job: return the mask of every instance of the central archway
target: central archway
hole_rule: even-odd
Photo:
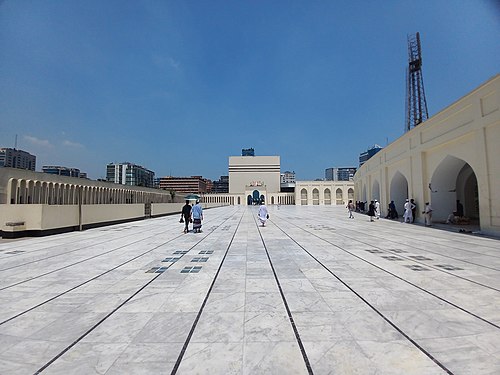
[[[260,200],[260,192],[258,190],[254,190],[252,194],[253,204],[256,205],[254,204],[259,204]]]
[[[479,195],[476,175],[471,167],[468,163],[461,159],[448,155],[443,160],[438,166],[434,172],[429,187],[431,191],[431,203],[433,210],[435,220],[440,221],[446,220],[449,214],[453,212],[457,212],[457,200],[463,207],[463,215],[479,224],[480,211],[479,210]]]
[[[391,181],[390,188],[390,201],[394,201],[396,210],[400,216],[404,213],[404,205],[408,196],[408,182],[406,178],[400,171],[396,172]]]

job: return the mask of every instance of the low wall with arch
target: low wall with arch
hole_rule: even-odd
[[[104,182],[68,177],[58,176],[42,173],[10,168],[0,168],[0,236],[5,237],[17,237],[35,235],[43,235],[83,229],[179,213],[182,208],[184,201],[182,197],[177,197],[173,203],[169,192],[161,190],[132,186],[127,186]],[[204,208],[220,207],[226,203],[222,202],[203,203]]]
[[[295,205],[346,205],[349,200],[354,200],[354,183],[351,181],[297,181],[295,188]]]
[[[377,199],[381,202],[382,214],[386,214],[388,205],[392,199],[401,215],[405,199],[412,198],[417,202],[416,221],[423,222],[422,211],[426,202],[430,202],[433,209],[433,219],[437,221],[445,221],[449,214],[458,210],[462,205],[464,219],[476,222],[480,225],[481,231],[487,234],[500,235],[500,122],[500,76],[499,74],[423,123],[412,129],[380,151],[359,168],[354,178],[356,194],[356,200],[367,201]]]

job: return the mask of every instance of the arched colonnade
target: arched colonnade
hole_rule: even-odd
[[[80,202],[80,195],[82,204],[120,204],[143,203],[166,203],[170,201],[169,194],[163,191],[155,192],[151,192],[135,190],[124,187],[106,187],[75,184],[25,179],[12,178],[8,180],[7,189],[7,204],[37,204],[60,205],[74,205]]]

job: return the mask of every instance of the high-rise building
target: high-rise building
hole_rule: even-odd
[[[280,174],[280,183],[283,184],[295,183],[295,172],[286,171]]]
[[[333,168],[329,168],[325,169],[325,180],[330,181],[352,181],[355,173],[356,173],[356,168],[354,167],[335,167]]]
[[[206,179],[201,176],[181,177],[168,176],[160,178],[160,189],[172,191],[179,193],[207,193],[208,191],[207,186],[210,180]]]
[[[220,176],[220,179],[217,181],[213,181],[213,187],[211,191],[213,193],[228,193],[229,191],[229,176]]]
[[[255,156],[255,153],[253,148],[250,148],[246,149],[242,149],[242,156]]]
[[[359,165],[360,167],[368,160],[374,155],[381,150],[382,150],[382,147],[376,144],[374,145],[366,151],[360,154],[359,159]]]
[[[35,171],[36,163],[36,156],[24,151],[13,148],[0,148],[0,167],[8,167],[13,168],[24,169],[28,170]]]
[[[87,175],[82,173],[81,173],[79,169],[75,168],[71,168],[59,166],[43,166],[42,168],[42,172],[56,175],[72,177],[84,177],[81,175]]]
[[[154,172],[133,163],[125,162],[123,163],[110,163],[107,165],[106,180],[109,182],[125,185],[149,187],[154,188]]]

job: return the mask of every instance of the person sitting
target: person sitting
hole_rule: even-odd
[[[458,212],[454,211],[448,217],[446,221],[446,224],[456,224],[457,222],[457,213]]]

